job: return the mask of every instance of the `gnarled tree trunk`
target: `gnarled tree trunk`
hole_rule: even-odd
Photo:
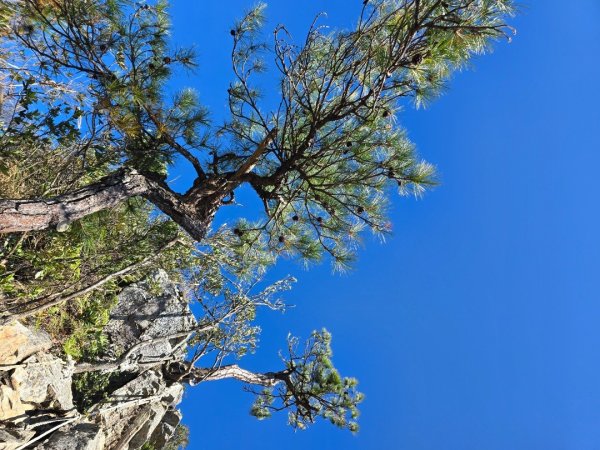
[[[71,222],[101,210],[113,207],[131,197],[141,195],[147,192],[149,188],[146,178],[137,172],[128,172],[121,170],[105,177],[99,181],[78,190],[49,199],[28,199],[20,200],[0,199],[0,233],[20,232],[41,230],[53,227],[61,228]]]
[[[131,170],[122,169],[113,173],[94,183],[70,193],[47,199],[42,198],[17,200],[7,199],[0,199],[0,233],[22,232],[42,230],[55,227],[61,232],[70,223],[99,211],[114,207],[131,197],[141,196],[147,199],[189,233],[191,237],[198,241],[204,238],[223,197],[229,192],[226,188],[227,182],[196,186],[183,195],[173,191],[163,182]]]

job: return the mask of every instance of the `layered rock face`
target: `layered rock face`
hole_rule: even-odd
[[[165,380],[161,368],[161,359],[182,360],[185,355],[185,336],[169,339],[155,339],[178,334],[184,334],[194,328],[196,322],[185,300],[164,272],[159,271],[146,281],[126,288],[119,294],[119,302],[112,312],[110,321],[105,330],[111,343],[112,358],[116,358],[135,345],[147,341],[145,345],[138,346],[130,359],[145,363],[143,370],[131,365],[131,371],[123,374],[121,386],[107,393],[107,399],[93,406],[84,413],[76,410],[73,403],[72,382],[74,364],[52,354],[54,344],[46,333],[16,322],[0,328],[0,450],[15,450],[23,447],[47,450],[138,450],[147,442],[153,444],[156,449],[162,448],[173,434],[182,416],[176,408],[183,395],[183,385]],[[157,361],[157,365],[148,364],[149,361]]]

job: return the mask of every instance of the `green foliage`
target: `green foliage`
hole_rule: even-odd
[[[183,89],[167,97],[175,67],[192,71],[196,66],[193,50],[172,48],[169,41],[170,23],[166,0],[141,3],[130,0],[25,0],[0,4],[0,198],[53,198],[91,183],[121,167],[135,169],[177,200],[186,205],[186,215],[205,203],[215,209],[235,203],[235,190],[247,184],[262,202],[264,214],[253,222],[244,216],[191,244],[171,218],[158,215],[146,201],[137,197],[73,223],[65,230],[3,235],[0,241],[0,291],[3,313],[14,313],[70,295],[77,297],[67,304],[50,308],[34,319],[61,344],[65,353],[79,361],[94,361],[104,354],[107,344],[103,331],[119,290],[161,267],[184,286],[189,299],[198,301],[200,331],[190,340],[192,364],[210,358],[215,369],[228,357],[240,357],[256,349],[260,329],[256,324],[257,308],[283,309],[283,303],[274,297],[291,286],[292,277],[265,287],[262,283],[266,271],[281,255],[299,258],[308,263],[329,257],[338,271],[350,266],[365,229],[381,236],[392,230],[386,215],[389,193],[419,196],[436,181],[434,167],[421,159],[397,119],[407,103],[421,107],[442,93],[453,73],[467,66],[471,58],[488,50],[491,41],[512,32],[503,19],[514,11],[510,0],[476,0],[366,1],[355,29],[331,32],[316,19],[301,45],[293,42],[284,26],[276,27],[272,46],[264,37],[265,5],[260,3],[231,28],[233,79],[226,94],[230,115],[221,126],[214,126],[194,89]],[[302,429],[320,417],[354,432],[362,395],[356,391],[357,380],[341,377],[331,362],[330,335],[325,330],[313,333],[303,351],[298,352],[296,339],[290,338],[286,370],[273,374],[279,383],[258,393],[251,414],[264,419],[274,410],[289,409],[289,424]],[[74,387],[79,408],[83,410],[105,397],[113,380],[111,376],[91,373],[78,376]],[[197,176],[186,195],[171,191],[167,182],[170,167],[179,156],[190,162]],[[271,60],[279,78],[277,107],[267,108],[255,78],[267,69]],[[178,436],[166,447],[174,450],[187,442],[186,428],[178,428]],[[83,290],[131,266],[135,268],[88,292]],[[158,254],[161,248],[178,237],[180,244]],[[209,224],[213,214],[189,218]],[[8,96],[1,86],[12,86]],[[152,264],[137,266],[151,257]]]
[[[302,46],[292,43],[284,26],[276,29],[275,47],[271,49],[263,40],[264,4],[252,10],[233,28],[233,61],[235,79],[228,90],[231,119],[219,133],[228,135],[230,140],[214,160],[212,170],[221,173],[237,170],[270,130],[277,129],[277,136],[261,159],[249,181],[264,203],[266,218],[250,227],[264,234],[263,240],[275,253],[297,255],[308,261],[320,259],[324,253],[330,256],[338,269],[345,269],[353,259],[361,231],[367,227],[377,234],[388,233],[390,227],[385,215],[389,188],[394,187],[401,194],[419,195],[435,182],[433,166],[418,159],[413,146],[397,123],[397,114],[406,100],[411,99],[420,106],[441,92],[452,72],[465,66],[473,54],[483,53],[491,39],[506,35],[503,18],[512,11],[511,2],[502,0],[480,2],[464,1],[440,2],[432,0],[417,2],[400,2],[389,0],[368,1],[355,30],[330,32],[315,22]],[[280,77],[280,106],[271,112],[261,109],[261,93],[254,85],[253,76],[263,71],[266,55],[274,57]]]
[[[88,373],[74,374],[72,387],[74,403],[79,411],[84,412],[94,405],[102,402],[108,399],[109,395],[115,388],[115,383],[120,379],[120,373],[114,373],[86,372]]]
[[[284,26],[276,28],[274,45],[268,44],[264,31],[265,5],[260,2],[231,28],[233,80],[227,92],[230,116],[222,126],[213,126],[193,89],[184,89],[170,99],[164,95],[174,68],[194,69],[194,53],[188,49],[170,49],[168,39],[170,25],[166,1],[144,4],[129,1],[98,1],[91,7],[83,0],[65,0],[53,8],[44,8],[32,0],[25,0],[16,13],[22,15],[21,46],[40,60],[32,67],[22,60],[30,75],[24,78],[17,69],[7,72],[22,88],[21,106],[17,108],[18,124],[11,118],[6,134],[19,141],[50,138],[49,143],[65,143],[87,139],[102,159],[164,177],[177,154],[189,160],[198,174],[196,188],[206,181],[237,180],[218,194],[222,200],[243,183],[251,186],[264,204],[265,217],[250,226],[261,238],[247,236],[243,245],[257,245],[274,253],[302,257],[307,263],[329,255],[337,269],[345,269],[351,263],[365,228],[381,236],[391,230],[386,216],[387,198],[392,188],[403,194],[419,195],[435,182],[433,166],[421,160],[397,121],[399,112],[407,102],[420,106],[441,93],[453,72],[466,66],[472,57],[487,50],[491,41],[512,31],[503,21],[513,8],[510,0],[470,0],[403,2],[392,0],[367,1],[355,29],[331,32],[316,19],[301,46],[292,42]],[[271,59],[280,78],[278,107],[267,109],[254,77],[265,71]],[[267,136],[273,136],[249,173],[237,174]],[[32,77],[64,85],[65,94],[58,99],[43,85],[33,87]],[[81,85],[71,86],[62,68],[82,75]],[[80,47],[95,49],[81,55]],[[84,128],[75,126],[83,119]]]
[[[103,356],[108,348],[108,341],[102,330],[108,322],[110,309],[116,304],[116,297],[112,295],[107,298],[100,299],[98,294],[87,297],[81,298],[67,308],[55,308],[38,319],[39,326],[43,323],[46,330],[53,331],[55,336],[60,335],[67,336],[63,344],[63,352],[78,361],[94,361]]]
[[[298,342],[296,338],[289,338],[289,356],[286,362],[286,370],[276,375],[276,379],[282,381],[273,389],[266,389],[259,393],[250,413],[260,419],[268,418],[273,410],[289,409],[288,422],[293,428],[304,429],[320,417],[341,428],[346,428],[353,432],[358,432],[357,418],[359,414],[357,406],[365,397],[356,390],[357,380],[353,378],[342,378],[331,362],[331,335],[325,330],[313,332],[303,352],[298,354],[296,350]]]
[[[89,131],[96,151],[110,157],[112,161],[132,165],[140,170],[164,174],[166,165],[172,162],[173,151],[155,135],[160,131],[145,108],[149,103],[162,100],[165,80],[169,77],[173,65],[194,68],[193,51],[183,49],[170,52],[166,41],[170,26],[166,1],[159,1],[150,6],[127,0],[118,2],[107,0],[91,3],[80,0],[66,0],[59,2],[47,2],[53,7],[44,7],[42,3],[32,0],[14,3],[14,14],[20,17],[19,26],[13,30],[24,46],[40,56],[33,66],[26,59],[13,70],[5,69],[12,81],[22,85],[24,98],[29,98],[28,104],[21,103],[16,109],[16,115],[10,118],[6,132],[21,141],[23,135],[38,139],[51,138],[52,142],[64,143],[69,139],[77,138],[82,130]],[[87,77],[74,84],[72,78],[73,72],[79,72]],[[42,83],[33,83],[34,80],[47,80],[53,89]],[[82,45],[92,49],[83,56],[81,50]],[[143,124],[139,120],[144,114],[147,118]],[[186,115],[198,117],[198,112],[190,113]],[[25,72],[18,69],[27,65]],[[57,87],[62,96],[56,96]],[[47,115],[43,113],[51,105]],[[102,140],[105,145],[96,145]],[[190,129],[189,121],[184,125]]]
[[[3,0],[0,3],[0,34],[8,34],[10,31],[10,21],[13,15],[13,12],[10,4]]]

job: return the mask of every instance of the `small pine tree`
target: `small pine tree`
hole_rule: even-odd
[[[352,378],[342,378],[331,362],[331,335],[325,330],[313,332],[302,354],[297,354],[298,339],[290,337],[288,345],[289,354],[284,371],[272,374],[273,379],[280,381],[274,388],[267,388],[257,394],[256,400],[251,410],[251,414],[260,419],[268,418],[273,410],[289,409],[288,422],[293,428],[304,429],[320,417],[341,428],[346,428],[353,432],[358,432],[357,418],[359,414],[357,406],[364,398],[363,394],[356,391],[357,380]]]

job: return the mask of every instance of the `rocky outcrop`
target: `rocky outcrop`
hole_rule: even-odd
[[[181,412],[176,409],[169,409],[165,414],[148,441],[153,444],[156,449],[162,449],[173,436],[175,434],[177,427],[181,421],[182,417]]]
[[[130,355],[132,360],[138,362],[159,361],[156,366],[146,365],[144,370],[137,369],[124,375],[120,387],[110,393],[107,400],[95,405],[85,415],[74,410],[72,390],[73,365],[51,354],[52,341],[46,333],[16,323],[0,328],[0,383],[0,450],[13,450],[34,439],[31,448],[43,450],[138,450],[147,442],[155,443],[155,448],[162,448],[174,432],[181,419],[181,414],[175,408],[183,397],[184,385],[165,380],[159,362],[164,359],[181,360],[185,357],[185,340],[187,333],[197,325],[187,304],[175,285],[163,271],[159,271],[147,281],[126,287],[121,293],[105,331],[111,343],[112,357],[116,359],[139,342],[147,342]],[[178,338],[158,339],[180,333]]]
[[[120,292],[117,306],[111,312],[110,320],[105,331],[111,343],[112,353],[115,358],[140,342],[148,342],[130,355],[131,359],[141,362],[157,360],[166,358],[181,359],[185,357],[184,336],[158,341],[157,338],[171,336],[175,334],[186,334],[196,326],[196,321],[188,305],[175,284],[168,277],[165,271],[159,270],[146,281],[128,286]],[[175,428],[168,425],[174,422],[173,411],[182,398],[184,389],[180,383],[171,384],[164,380],[161,370],[155,369],[144,372],[120,388],[113,392],[103,407],[105,411],[100,414],[102,426],[106,434],[106,449],[116,448],[134,450],[139,449],[145,442],[166,442],[171,436]]]
[[[172,409],[181,401],[184,389],[182,385],[177,383],[168,386],[159,371],[150,370],[143,373],[113,393],[106,403],[98,408],[100,419],[107,436],[106,448],[139,449],[145,442],[150,441],[152,436],[168,411]]]
[[[67,411],[73,409],[73,401],[71,387],[72,377],[72,368],[62,360],[48,353],[39,351],[48,350],[51,346],[52,342],[47,334],[40,331],[30,329],[19,323],[5,327],[0,327],[0,334],[6,337],[8,341],[3,341],[0,362],[0,366],[7,366],[12,368],[0,371],[0,422],[24,416],[27,411],[53,409]],[[14,349],[10,348],[11,343],[15,345]]]

